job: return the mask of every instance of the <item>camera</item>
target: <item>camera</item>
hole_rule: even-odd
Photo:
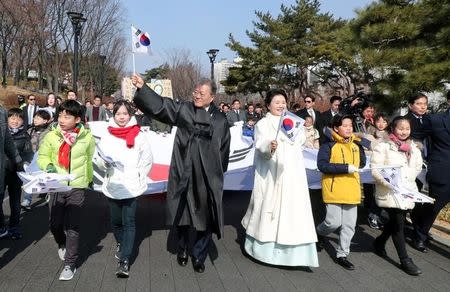
[[[370,103],[370,99],[368,95],[361,91],[360,91],[355,94],[343,99],[340,106],[340,112],[345,115],[352,115],[354,123],[354,130],[357,132],[365,132],[364,122],[362,117],[362,113],[364,109],[368,107]]]

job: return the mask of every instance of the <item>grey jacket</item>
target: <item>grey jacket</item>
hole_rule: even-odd
[[[107,114],[106,113],[106,109],[102,106],[100,106],[99,109],[98,121],[104,121],[108,120]],[[91,106],[86,108],[86,116],[87,122],[93,121],[93,107]]]
[[[245,110],[239,110],[239,114],[237,114],[234,110],[230,110],[227,114],[227,117],[228,123],[230,127],[234,126],[234,123],[239,121],[243,121],[244,123],[245,124],[247,120]]]

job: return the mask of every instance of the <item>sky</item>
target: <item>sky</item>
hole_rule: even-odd
[[[290,6],[294,4],[295,0],[176,0],[151,1],[139,0],[122,0],[126,12],[124,16],[125,21],[123,30],[129,40],[130,48],[126,63],[126,70],[132,73],[133,67],[131,51],[131,30],[129,26],[133,25],[150,35],[152,55],[140,54],[135,54],[136,71],[140,73],[162,64],[170,51],[181,49],[188,49],[194,59],[199,59],[202,65],[203,75],[209,75],[210,62],[206,53],[210,48],[219,49],[216,62],[224,58],[232,61],[237,55],[226,46],[230,32],[238,42],[250,47],[251,43],[245,33],[246,30],[253,30],[254,26],[252,22],[256,20],[255,11],[269,12],[273,16],[279,15],[281,4]],[[321,11],[330,13],[337,17],[348,19],[355,16],[355,9],[361,9],[368,5],[373,0],[321,0]]]

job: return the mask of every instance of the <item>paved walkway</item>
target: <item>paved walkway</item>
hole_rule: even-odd
[[[114,274],[116,263],[114,256],[115,244],[109,225],[109,213],[106,200],[101,194],[90,193],[85,205],[82,225],[81,254],[78,271],[72,281],[62,282],[57,279],[63,266],[58,257],[53,239],[48,230],[48,207],[36,201],[34,210],[23,214],[22,224],[25,235],[20,241],[0,240],[0,291],[158,291],[326,291],[450,291],[450,248],[432,241],[430,253],[422,254],[408,247],[408,251],[416,263],[423,271],[423,276],[411,277],[397,268],[397,257],[391,240],[386,249],[393,260],[387,261],[376,256],[371,250],[372,241],[379,231],[368,228],[362,214],[353,243],[350,258],[356,267],[355,271],[347,271],[334,263],[330,256],[333,252],[331,245],[336,245],[336,236],[332,237],[326,249],[319,253],[319,268],[287,268],[273,267],[256,262],[244,255],[241,250],[244,236],[244,231],[239,223],[245,212],[250,196],[250,192],[226,192],[224,196],[225,214],[225,237],[221,240],[216,240],[206,264],[206,271],[202,274],[195,273],[190,265],[183,267],[178,266],[170,233],[164,224],[164,200],[147,197],[140,198],[137,214],[137,223],[136,256],[132,260],[130,279],[117,279]],[[318,217],[322,216],[321,212],[315,211]],[[319,196],[315,193],[314,201]]]

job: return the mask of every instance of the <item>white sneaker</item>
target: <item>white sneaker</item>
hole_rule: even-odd
[[[66,251],[65,247],[61,247],[59,248],[58,249],[58,254],[59,258],[63,261],[65,260],[65,255]]]
[[[68,265],[66,265],[60,275],[59,280],[63,281],[67,281],[72,279],[76,271],[76,267],[72,268]]]

